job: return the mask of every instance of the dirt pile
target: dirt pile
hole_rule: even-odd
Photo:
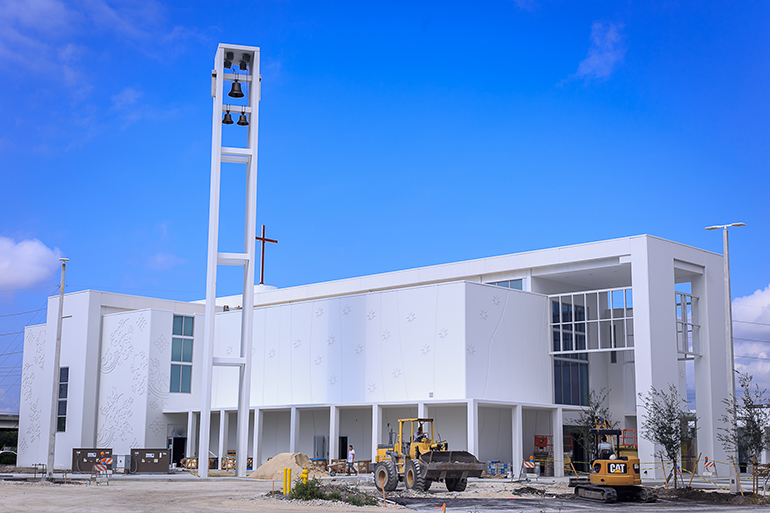
[[[283,468],[290,468],[292,482],[301,477],[303,467],[307,467],[309,471],[309,477],[321,478],[326,474],[314,468],[311,461],[307,455],[300,453],[280,453],[266,462],[249,475],[250,478],[257,479],[283,480]]]

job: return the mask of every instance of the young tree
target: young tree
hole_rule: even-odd
[[[668,392],[651,387],[647,394],[638,393],[643,407],[647,412],[642,421],[640,432],[641,436],[661,447],[661,455],[673,462],[674,473],[674,487],[677,488],[677,466],[680,458],[682,445],[692,440],[696,428],[691,427],[691,421],[695,420],[687,408],[686,402],[680,395],[676,386],[670,383]]]
[[[612,421],[610,408],[606,405],[607,393],[606,389],[603,388],[598,391],[594,390],[590,390],[588,396],[588,404],[582,407],[577,420],[577,430],[579,434],[577,442],[582,446],[589,461],[593,461],[593,456],[596,451],[596,446],[588,430],[601,426],[606,422],[606,426],[610,428],[615,428],[618,423]]]
[[[723,399],[726,409],[726,413],[720,416],[720,421],[725,425],[718,428],[717,438],[721,441],[726,452],[733,454],[737,451],[742,452],[756,463],[756,458],[764,449],[770,445],[770,435],[767,428],[770,424],[770,411],[765,395],[767,389],[760,389],[758,384],[753,383],[753,377],[747,373],[737,372],[741,393],[741,397],[730,397]],[[757,483],[756,472],[753,476],[753,490],[756,494]]]

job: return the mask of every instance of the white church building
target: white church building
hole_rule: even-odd
[[[253,337],[250,383],[248,454],[256,466],[280,452],[303,452],[311,457],[334,459],[344,455],[347,444],[355,445],[358,459],[372,459],[378,444],[387,442],[388,426],[405,417],[433,417],[438,434],[454,449],[467,449],[481,460],[512,463],[515,473],[534,450],[535,436],[551,436],[556,441],[568,434],[590,390],[606,390],[608,405],[620,429],[637,429],[645,412],[638,407],[637,394],[675,384],[695,409],[698,420],[697,451],[718,462],[727,460],[716,433],[729,378],[729,348],[726,343],[723,256],[648,235],[637,236],[426,267],[282,289],[256,285],[253,297]],[[203,370],[204,305],[87,290],[64,295],[55,468],[70,468],[72,448],[112,448],[115,455],[129,454],[131,448],[171,447],[176,455],[198,456]],[[53,361],[59,296],[49,298],[47,323],[25,328],[18,463],[26,466],[46,461],[53,385]],[[239,367],[216,366],[212,371],[209,455],[219,458],[236,449]],[[239,350],[241,295],[218,299],[212,355],[224,362]],[[637,449],[644,468],[653,476],[654,445],[640,436]],[[563,474],[563,444],[553,443],[554,474]]]

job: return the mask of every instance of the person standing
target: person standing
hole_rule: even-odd
[[[350,475],[351,471],[351,470],[355,471],[353,464],[354,464],[355,458],[355,451],[352,445],[350,445],[349,448],[347,458],[347,475]]]

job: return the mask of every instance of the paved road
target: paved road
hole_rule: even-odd
[[[477,513],[496,512],[505,511],[527,513],[553,512],[568,513],[582,513],[592,511],[617,512],[638,512],[653,513],[702,511],[700,512],[723,511],[729,511],[735,513],[756,512],[760,510],[767,511],[767,507],[753,506],[717,505],[690,503],[676,503],[664,500],[659,500],[655,503],[620,503],[608,504],[586,500],[568,499],[531,499],[523,498],[501,499],[446,499],[398,498],[393,500],[415,511],[426,513],[435,513],[441,510],[442,504],[446,503],[446,511],[450,512]]]

